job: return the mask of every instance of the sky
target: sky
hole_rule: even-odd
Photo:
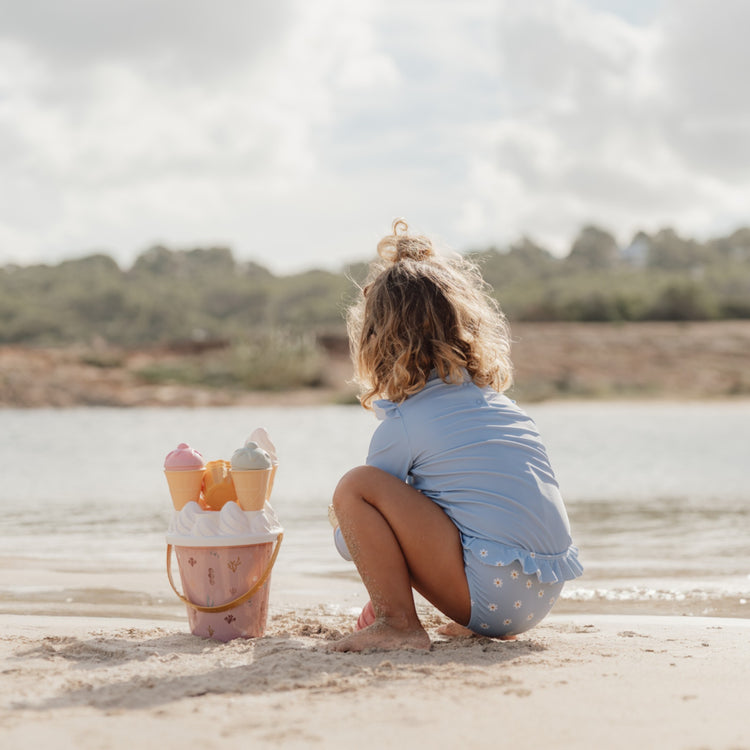
[[[146,249],[159,243],[174,249],[228,245],[238,260],[253,260],[282,275],[312,268],[339,269],[348,262],[370,258],[395,217],[404,216],[412,228],[455,250],[503,247],[525,235],[562,256],[583,225],[594,224],[611,231],[624,246],[638,229],[653,232],[669,225],[685,236],[707,239],[750,224],[750,105],[745,78],[750,65],[750,4],[743,0],[461,0],[53,0],[0,0],[0,265],[47,263],[104,251],[126,268]]]

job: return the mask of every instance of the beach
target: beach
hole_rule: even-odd
[[[750,748],[747,715],[747,675],[750,671],[750,620],[664,616],[554,615],[513,643],[476,637],[447,640],[434,632],[442,618],[432,610],[420,611],[434,642],[429,652],[406,650],[352,654],[328,653],[327,643],[353,627],[352,615],[287,604],[274,605],[265,637],[221,643],[190,636],[184,623],[122,618],[3,616],[0,650],[3,677],[0,698],[0,733],[5,748],[42,747],[65,749],[285,747],[310,748],[452,747],[484,742],[522,748],[596,748],[727,749]]]
[[[160,409],[11,409],[2,411],[4,464],[13,467],[0,486],[0,738],[3,748],[95,749],[168,748],[311,748],[450,747],[489,743],[524,748],[750,749],[746,682],[750,667],[750,561],[745,453],[750,435],[750,401],[709,402],[567,402],[533,405],[529,410],[548,441],[585,569],[584,577],[568,583],[548,619],[512,643],[479,638],[449,640],[436,632],[445,619],[421,599],[417,607],[433,642],[430,652],[328,653],[329,642],[351,631],[368,596],[353,567],[336,553],[325,510],[338,477],[365,455],[373,418],[353,405]],[[184,606],[170,589],[165,570],[165,532],[173,511],[161,467],[164,454],[185,438],[211,459],[225,457],[260,424],[268,428],[282,458],[272,500],[286,535],[271,580],[268,626],[264,636],[225,644],[191,635]],[[46,471],[36,470],[40,454]]]
[[[512,325],[515,378],[514,396],[524,402],[576,398],[625,398],[708,399],[746,397],[750,394],[750,320],[614,323],[543,323],[521,322]],[[0,345],[0,407],[44,408],[49,407],[98,406],[132,407],[145,406],[179,407],[288,405],[354,403],[356,394],[347,340],[343,331],[320,339],[322,369],[319,387],[285,391],[253,391],[175,382],[150,383],[140,374],[149,368],[207,367],[216,355],[216,351],[167,346],[130,349],[73,346],[52,348]]]
[[[480,637],[446,638],[436,631],[447,619],[419,597],[417,609],[433,643],[430,652],[405,649],[348,654],[328,652],[329,643],[352,630],[367,593],[354,573],[328,575],[304,569],[293,549],[280,557],[271,579],[269,623],[263,637],[219,642],[191,635],[185,608],[169,588],[164,570],[111,561],[99,567],[50,559],[0,560],[3,574],[15,584],[0,604],[0,736],[3,748],[43,747],[65,750],[272,748],[380,748],[384,746],[449,748],[488,741],[509,743],[516,748],[659,748],[663,750],[738,750],[750,748],[747,715],[747,675],[750,671],[750,618],[667,613],[701,611],[685,600],[609,601],[611,614],[602,614],[602,602],[564,596],[548,618],[513,642]],[[729,611],[743,613],[742,598]]]

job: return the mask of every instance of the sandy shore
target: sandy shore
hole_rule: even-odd
[[[418,747],[444,748],[483,744],[522,748],[750,748],[750,725],[747,720],[747,676],[750,672],[750,620],[736,619],[608,615],[554,615],[514,643],[481,638],[445,639],[435,633],[441,619],[432,610],[422,613],[434,642],[430,652],[407,651],[334,654],[326,652],[327,643],[352,628],[353,616],[312,607],[275,606],[264,638],[222,644],[189,635],[186,622],[111,618],[2,615],[0,634],[0,735],[6,748],[43,747],[54,749],[297,747],[343,748]]]
[[[657,322],[618,324],[578,323],[520,323],[512,325],[515,380],[514,397],[527,402],[555,398],[720,398],[747,397],[750,390],[750,319],[709,322]],[[0,407],[155,406],[300,405],[304,404],[353,403],[356,389],[348,382],[352,375],[346,340],[330,336],[324,342],[322,381],[320,387],[293,391],[248,391],[180,385],[175,383],[149,384],[138,373],[145,367],[159,365],[201,367],[216,355],[211,350],[193,355],[157,348],[138,350],[93,350],[79,347],[45,348],[0,345]]]

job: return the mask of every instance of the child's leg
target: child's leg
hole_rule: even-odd
[[[463,551],[458,530],[443,510],[428,498],[393,476],[373,467],[361,466],[347,473],[339,483],[334,494],[333,504],[346,543],[370,596],[378,619],[374,624],[339,641],[334,648],[341,650],[359,650],[372,647],[391,648],[406,645],[429,648],[429,639],[417,617],[412,591],[413,587],[445,614],[461,624],[469,621],[471,608],[469,589],[464,570]]]

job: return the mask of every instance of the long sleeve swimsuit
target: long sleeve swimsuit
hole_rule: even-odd
[[[584,571],[578,560],[578,550],[572,543],[568,518],[556,479],[535,424],[514,402],[490,388],[479,388],[465,373],[464,383],[448,384],[434,374],[422,390],[399,403],[383,400],[374,402],[375,413],[381,421],[372,437],[367,462],[411,484],[443,509],[460,531],[464,552],[489,565],[506,566],[518,560],[525,574],[536,574],[541,583],[560,582],[576,578]]]

